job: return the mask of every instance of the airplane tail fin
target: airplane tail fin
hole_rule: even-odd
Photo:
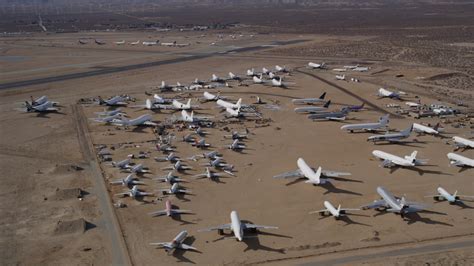
[[[146,109],[147,109],[151,110],[152,108],[152,103],[150,99],[146,99],[146,104],[145,102]]]
[[[364,108],[365,104],[365,102],[363,102],[360,106],[361,109]]]
[[[190,117],[192,121],[194,116],[194,111],[192,111]]]
[[[189,108],[191,107],[191,99],[188,99],[186,106]]]
[[[438,131],[439,127],[440,127],[440,123],[438,122],[434,127],[433,129],[437,131]]]
[[[25,104],[28,112],[33,110],[32,105],[27,101],[25,101]]]
[[[404,196],[403,196],[400,201],[400,204],[402,205],[402,209],[405,205],[406,203],[406,200]]]
[[[458,191],[456,190],[453,195],[454,198],[456,198]]]
[[[105,101],[101,98],[103,97],[98,96],[99,104],[101,105],[105,104]]]
[[[405,134],[403,135],[408,135],[412,132],[413,128],[413,124],[408,128],[406,129],[399,133]]]
[[[411,155],[410,155],[408,159],[413,163],[416,161],[417,151],[413,151]]]
[[[161,83],[161,87],[165,87],[166,86],[165,81],[162,81]]]
[[[327,101],[324,105],[325,108],[328,108],[330,106],[331,102],[331,100]]]
[[[326,94],[326,92],[324,92],[319,98],[320,100],[321,98],[321,100],[325,98]]]
[[[242,98],[239,98],[239,99],[236,104],[237,108],[240,109],[242,100]]]
[[[386,125],[389,121],[389,116],[388,114],[380,118],[380,123],[384,125]]]
[[[338,213],[340,213],[341,208],[341,204],[339,204],[337,210]]]

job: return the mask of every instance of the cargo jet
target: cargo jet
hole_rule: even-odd
[[[29,103],[26,101],[25,100],[26,110],[28,112],[49,113],[54,112],[58,112],[59,110],[58,108],[54,107],[53,106],[52,102],[47,101],[41,104],[34,106],[33,106]]]
[[[316,69],[322,69],[326,67],[326,66],[324,62],[320,64],[311,62],[309,62],[307,66],[309,67],[307,68]]]
[[[458,193],[457,189],[454,193],[455,194],[451,194],[441,187],[438,187],[437,190],[438,194],[434,195],[424,196],[427,197],[434,197],[432,198],[436,201],[447,201],[451,204],[461,203],[463,202],[459,199],[462,197],[463,198],[474,198],[474,196],[459,195],[456,193]]]
[[[192,213],[191,211],[187,210],[176,209],[174,208],[173,207],[170,200],[166,200],[165,205],[165,209],[163,210],[153,212],[149,213],[148,214],[152,216],[160,216],[165,215],[169,217],[173,215],[188,214]]]
[[[212,231],[217,230],[219,234],[223,234],[224,229],[225,230],[229,230],[233,233],[235,238],[239,241],[241,241],[245,238],[244,234],[246,230],[271,229],[278,229],[278,227],[273,226],[257,225],[249,223],[242,223],[236,211],[232,211],[230,214],[231,223],[227,224],[223,224],[218,226],[200,230],[197,231],[200,232],[208,232]]]
[[[406,201],[405,197],[399,198],[394,197],[391,193],[382,187],[377,187],[377,193],[381,196],[381,200],[376,200],[372,203],[361,207],[364,209],[376,209],[380,211],[388,212],[398,214],[400,214],[403,219],[406,214],[425,210],[425,206],[421,203],[409,202]]]
[[[294,104],[313,104],[322,103],[326,103],[325,96],[326,96],[326,92],[325,92],[318,98],[309,98],[297,99],[293,99],[292,102]]]
[[[374,150],[372,153],[374,156],[383,161],[381,166],[388,168],[401,166],[399,167],[412,167],[426,164],[426,160],[422,160],[416,159],[417,151],[413,151],[412,155],[401,157],[385,152],[377,150]]]
[[[103,100],[100,96],[98,97],[100,106],[101,105],[112,106],[125,106],[128,104],[122,96],[116,95],[118,96],[115,96],[106,100]]]
[[[345,125],[341,127],[341,130],[346,130],[352,133],[355,131],[368,131],[372,132],[377,131],[381,129],[383,129],[387,127],[389,120],[389,116],[388,114],[379,118],[379,122],[373,123],[367,123],[355,124]]]
[[[150,245],[156,246],[160,248],[164,248],[168,254],[172,254],[176,249],[189,250],[197,250],[197,249],[189,245],[187,245],[183,243],[186,239],[188,235],[187,231],[185,230],[179,233],[171,242],[160,242],[150,243]]]
[[[297,113],[314,113],[323,112],[327,112],[328,109],[331,103],[331,100],[329,100],[322,106],[301,107],[298,107],[293,110]]]
[[[353,209],[345,208],[341,208],[341,204],[340,206],[339,204],[337,209],[328,201],[324,201],[323,204],[325,208],[325,209],[310,212],[309,214],[313,214],[318,213],[323,217],[332,215],[337,221],[340,217],[345,216],[346,216],[348,211],[358,211],[361,209]]]
[[[400,142],[400,140],[408,138],[411,134],[413,126],[413,125],[408,128],[404,130],[397,133],[388,133],[381,135],[377,135],[369,136],[367,140],[367,141],[371,141],[375,143],[381,141],[386,141],[391,143],[395,143]]]
[[[460,137],[456,136],[455,136],[452,138],[454,143],[455,149],[459,149],[461,148],[465,149],[472,148],[470,149],[474,148],[474,141]]]
[[[458,154],[452,153],[448,153],[447,156],[450,161],[450,164],[456,166],[464,168],[466,168],[470,167],[470,168],[474,167],[474,159],[472,159],[462,156]]]

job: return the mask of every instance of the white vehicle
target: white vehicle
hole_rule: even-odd
[[[115,96],[106,100],[103,100],[100,96],[98,97],[100,106],[101,105],[112,106],[125,106],[129,103],[125,102],[125,97],[120,96],[116,95],[118,96]]]
[[[151,196],[154,194],[152,193],[140,191],[136,185],[134,185],[131,190],[130,190],[126,192],[114,194],[117,196],[128,196],[134,199],[147,196]]]
[[[384,167],[389,168],[398,166],[405,167],[412,167],[426,164],[426,160],[422,160],[416,159],[417,151],[413,151],[411,155],[407,156],[401,157],[385,152],[378,150],[374,150],[372,153],[374,156],[383,161],[381,166]]]
[[[422,106],[422,103],[421,105],[420,101],[416,102],[405,102],[406,105],[411,108],[418,108]]]
[[[309,214],[313,214],[317,213],[321,215],[322,216],[333,216],[336,220],[343,216],[346,216],[348,211],[358,211],[361,209],[355,209],[341,208],[341,204],[340,206],[339,204],[337,209],[328,201],[324,201],[323,204],[325,208],[325,209],[310,212]]]
[[[408,128],[404,130],[397,133],[388,133],[381,135],[377,135],[369,136],[367,140],[367,141],[371,141],[375,143],[381,141],[387,141],[391,143],[395,143],[400,142],[400,140],[408,138],[411,134],[413,126],[413,125]]]
[[[367,123],[355,124],[345,125],[341,126],[341,130],[346,130],[352,133],[355,131],[367,131],[374,132],[387,127],[389,122],[389,114],[386,115],[379,118],[379,122],[373,123]]]
[[[167,175],[159,177],[153,178],[155,180],[160,181],[158,182],[169,183],[171,185],[175,183],[184,182],[185,180],[180,178],[177,176],[173,175],[173,174],[170,170]]]
[[[329,100],[322,106],[301,107],[298,107],[293,110],[297,113],[316,113],[320,112],[327,111],[331,103],[331,100]]]
[[[192,168],[192,167],[184,165],[179,159],[177,162],[169,166],[162,168],[164,170],[175,170],[179,172],[185,171],[187,170],[191,170]]]
[[[438,187],[437,190],[438,194],[434,195],[424,196],[427,197],[434,197],[432,198],[436,201],[443,201],[445,200],[452,204],[462,203],[461,198],[474,198],[474,196],[459,195],[456,193],[458,193],[457,189],[454,193],[455,194],[451,194],[441,187]]]
[[[460,137],[456,136],[455,136],[452,138],[454,143],[455,149],[463,148],[464,149],[470,148],[474,148],[474,141]]]
[[[239,241],[241,241],[245,238],[244,234],[246,230],[271,229],[278,229],[278,227],[273,226],[257,225],[249,223],[242,223],[236,211],[231,211],[230,216],[231,223],[227,224],[223,224],[218,226],[200,230],[197,231],[200,232],[207,232],[211,231],[216,230],[220,233],[218,234],[223,234],[224,229],[225,230],[229,230],[233,233],[235,238]]]
[[[173,183],[170,188],[164,189],[159,189],[158,191],[162,192],[164,194],[190,194],[191,192],[192,191],[180,188],[178,183]]]
[[[123,40],[114,42],[116,45],[121,45],[125,44],[125,41]]]
[[[464,168],[471,167],[471,168],[474,167],[474,159],[471,159],[458,154],[452,153],[448,153],[447,156],[450,161],[450,164],[456,166]]]
[[[389,98],[401,100],[401,94],[405,94],[402,92],[395,92],[388,90],[384,88],[379,88],[377,95],[380,98]]]
[[[326,103],[325,96],[326,96],[326,92],[325,92],[318,98],[309,98],[297,99],[293,99],[292,102],[294,104],[313,104],[322,103]]]
[[[192,213],[192,212],[188,210],[184,210],[173,208],[173,207],[170,200],[166,200],[165,205],[165,209],[163,210],[153,212],[149,213],[148,214],[152,216],[160,216],[165,215],[169,217],[170,217],[173,215],[188,214]]]
[[[326,67],[325,63],[324,62],[319,64],[317,63],[309,62],[308,64],[308,68],[315,69],[322,69]]]
[[[409,213],[421,211],[425,210],[425,205],[419,203],[413,202],[407,202],[405,197],[399,198],[394,197],[390,192],[386,190],[382,187],[377,187],[377,193],[381,196],[381,200],[376,200],[372,203],[361,207],[364,209],[377,209],[377,210],[396,214],[400,214],[402,218]]]
[[[138,185],[142,185],[146,183],[138,181],[134,178],[133,174],[129,174],[128,176],[120,180],[111,181],[110,184],[114,185],[116,184],[120,184],[125,187]]]
[[[246,145],[242,143],[241,142],[240,144],[238,139],[235,139],[231,144],[226,147],[229,149],[235,151],[239,151],[245,149],[246,149]]]
[[[350,173],[330,171],[323,171],[321,167],[316,170],[308,165],[302,158],[298,158],[297,163],[298,169],[293,171],[287,172],[273,176],[273,178],[279,179],[298,178],[304,178],[309,179],[304,182],[315,185],[324,184],[330,180],[326,178],[321,178],[321,176],[327,177],[331,177],[338,178],[336,177],[351,175]]]
[[[29,112],[47,113],[54,112],[58,112],[59,110],[58,108],[54,107],[52,102],[47,101],[43,103],[35,106],[33,106],[27,102],[25,102],[26,106],[26,111]]]
[[[145,114],[133,119],[129,119],[125,118],[117,119],[112,121],[112,124],[119,126],[151,126],[155,127],[159,124],[152,122],[152,116],[149,114]]]
[[[154,41],[144,41],[141,43],[145,46],[151,46],[158,45],[160,41],[158,40]]]
[[[230,102],[225,101],[221,99],[217,100],[217,105],[226,109],[228,108],[233,109],[237,109],[241,108],[242,104],[242,100],[240,97],[237,102],[235,104]]]
[[[186,239],[188,235],[187,231],[185,230],[179,233],[171,242],[162,242],[150,243],[150,245],[157,246],[160,248],[164,248],[168,254],[172,254],[176,249],[189,250],[197,250],[197,249],[189,245],[187,245],[183,243]]]

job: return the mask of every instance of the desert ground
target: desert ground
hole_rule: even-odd
[[[64,33],[58,34],[34,33],[26,37],[14,36],[0,38],[0,149],[2,177],[1,189],[0,258],[7,265],[19,264],[74,265],[92,264],[139,265],[191,263],[205,265],[268,264],[311,264],[316,263],[358,265],[418,265],[425,262],[436,265],[473,265],[474,201],[461,206],[434,202],[431,196],[438,186],[465,195],[474,195],[473,171],[450,166],[446,154],[453,151],[451,136],[472,137],[472,110],[474,106],[472,84],[472,40],[443,43],[443,50],[438,46],[422,46],[428,52],[440,56],[429,61],[418,53],[418,45],[403,48],[376,34],[347,34],[285,33],[261,34],[254,30],[239,29],[238,38],[231,38],[232,28],[223,31],[191,32],[142,32],[136,31]],[[158,190],[167,186],[152,179],[166,174],[167,162],[157,162],[152,158],[164,155],[156,149],[157,137],[152,128],[134,129],[96,123],[89,119],[105,109],[89,99],[99,96],[105,98],[124,93],[135,99],[122,109],[132,118],[151,112],[154,121],[163,124],[180,113],[169,110],[155,112],[130,107],[143,104],[149,96],[144,92],[188,99],[203,108],[194,115],[212,116],[216,124],[205,138],[213,150],[221,152],[226,162],[235,165],[235,176],[225,176],[216,181],[191,177],[204,171],[204,160],[184,162],[194,169],[178,175],[188,181],[183,184],[193,195],[162,197]],[[196,78],[209,80],[213,73],[225,77],[229,71],[244,76],[247,69],[272,68],[276,65],[285,66],[292,71],[283,79],[290,84],[287,89],[254,84],[239,87],[237,82],[229,82],[231,86],[208,90],[254,106],[262,116],[258,119],[240,120],[226,119],[214,102],[199,103],[204,90],[159,93],[160,82],[188,84]],[[379,199],[376,186],[383,186],[398,196],[405,196],[408,200],[426,203],[429,211],[403,218],[392,214],[378,215],[376,211],[367,210],[345,219],[322,218],[308,212],[321,209],[325,200],[352,209]],[[415,122],[433,125],[440,122],[444,129],[446,138],[412,134],[407,145],[376,145],[366,141],[370,133],[347,133],[340,129],[341,125],[374,121],[390,112],[390,130],[402,130]],[[148,167],[151,172],[138,178],[146,184],[139,187],[156,195],[137,200],[115,196],[127,188],[108,183],[128,175],[96,157],[100,146],[111,148],[113,161],[123,160],[130,154],[149,153],[149,158],[132,160]],[[332,101],[334,109],[366,102],[366,110],[350,113],[346,121],[314,122],[294,112],[291,100],[296,98],[319,97],[324,91]],[[405,105],[403,101],[378,98],[375,94],[381,86],[407,92],[406,100],[429,104],[437,102],[462,109],[463,115],[417,119],[396,113],[388,104]],[[275,179],[271,176],[297,169],[296,161],[301,156],[313,167],[352,173],[346,181],[332,181],[333,186],[326,187]],[[257,224],[277,226],[279,230],[263,230],[242,242],[198,230],[230,222],[231,210],[238,211],[241,219]],[[371,153],[375,148],[404,157],[417,149],[419,158],[429,159],[429,166],[420,167],[422,171],[383,168]],[[25,113],[22,103],[42,94],[60,103],[60,113],[45,114]],[[172,257],[148,243],[171,241],[181,230],[187,230],[190,237],[184,242],[198,248],[197,252],[177,250]],[[173,127],[166,130],[172,136],[177,155],[184,159],[204,152],[180,140],[192,130]],[[226,148],[231,141],[224,136],[235,130],[241,132],[248,130],[247,149],[236,153]],[[167,198],[177,207],[194,212],[174,219],[169,217],[152,217],[148,213],[163,209]],[[191,44],[182,48],[175,47],[115,45],[114,41],[150,41],[157,39]],[[370,67],[368,72],[346,72],[346,81],[336,80],[333,68],[357,64]],[[326,62],[328,69],[307,69],[306,64],[310,62]],[[474,159],[474,151],[468,149],[457,153]],[[267,104],[255,105],[256,96],[262,98]],[[94,38],[105,41],[106,45],[95,45]],[[452,58],[449,64],[438,64],[444,58]],[[78,44],[79,39],[88,40],[88,44]],[[118,202],[125,204],[124,208],[115,208]],[[361,82],[349,82],[350,78],[357,78]],[[371,259],[360,254],[374,254]],[[448,243],[440,249],[437,243]],[[464,106],[456,107],[461,100]]]

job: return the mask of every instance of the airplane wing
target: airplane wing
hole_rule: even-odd
[[[425,198],[438,197],[442,197],[442,195],[438,194],[434,195],[428,195],[424,196]]]
[[[298,170],[287,172],[273,176],[273,178],[280,179],[296,178],[300,178],[304,177],[304,176],[299,169]]]
[[[154,194],[150,192],[140,192],[140,195],[143,196],[151,196]]]
[[[395,166],[395,163],[393,161],[385,159],[382,163],[381,166],[384,167],[391,167]]]
[[[176,214],[180,214],[191,213],[193,212],[189,210],[173,209],[172,208],[171,212]]]
[[[222,224],[224,225],[215,226],[217,227],[212,227],[204,229],[198,230],[198,232],[207,232],[217,230],[231,229],[231,224]]]
[[[347,176],[351,175],[351,173],[345,172],[339,172],[327,170],[322,170],[322,175],[326,176],[327,177],[334,177]],[[316,171],[316,169],[312,169],[315,171]]]
[[[198,178],[196,179],[200,178],[204,178],[208,175],[204,174],[197,174],[199,175],[194,175],[193,178]]]
[[[327,120],[334,121],[344,121],[346,118],[346,116],[340,117],[333,117],[329,116],[331,117],[326,117]]]
[[[278,227],[273,226],[259,225],[247,223],[243,223],[245,224],[241,224],[243,225],[245,229],[260,229],[258,228],[265,229],[278,229]]]
[[[179,248],[186,250],[197,250],[196,248],[189,245],[183,244],[183,243],[179,245]]]
[[[344,211],[361,211],[361,209],[359,208],[342,208],[339,210]]]
[[[321,210],[313,211],[309,212],[309,214],[322,213],[326,212],[329,210],[327,209],[323,209]]]
[[[374,209],[380,207],[387,206],[387,204],[385,200],[381,199],[379,200],[377,200],[372,203],[365,205],[361,206],[361,209]]]
[[[123,196],[121,197],[126,196],[127,196],[131,193],[127,192],[122,192],[124,193],[118,193],[114,195],[117,196]]]
[[[146,121],[142,124],[148,126],[158,126],[158,124],[154,122],[150,121]]]
[[[181,193],[186,193],[184,194],[188,193],[192,193],[191,192],[190,190],[181,189],[176,190]]]
[[[165,247],[170,246],[171,243],[167,242],[157,242],[155,243],[150,243],[148,244],[160,247]]]
[[[147,214],[154,216],[159,216],[164,215],[166,214],[166,210],[159,210],[161,211],[157,211],[149,213]]]

